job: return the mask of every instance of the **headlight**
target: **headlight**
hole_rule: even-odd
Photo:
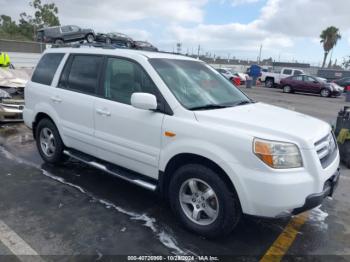
[[[278,169],[298,168],[303,166],[302,160],[299,148],[295,144],[284,142],[266,140],[255,138],[253,142],[253,146],[254,154],[264,162],[264,163],[273,168]]]

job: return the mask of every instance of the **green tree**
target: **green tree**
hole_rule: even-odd
[[[321,38],[320,43],[324,44],[323,45],[324,52],[324,56],[322,65],[322,69],[324,67],[327,59],[327,57],[331,49],[333,49],[337,43],[341,38],[341,36],[338,28],[334,27],[335,26],[330,26],[321,32],[320,37]]]
[[[41,0],[34,0],[28,4],[34,8],[34,14],[33,16],[23,12],[20,14],[20,18],[18,24],[10,17],[6,15],[0,15],[0,37],[10,39],[21,39],[34,40],[36,33],[37,29],[44,27],[61,25],[58,16],[58,8],[54,3],[42,4]]]
[[[12,21],[12,18],[9,16],[5,15],[1,15],[0,18],[0,24],[2,31],[10,35],[15,35],[18,31],[18,27],[15,22],[16,21]]]
[[[350,69],[350,56],[345,57],[343,59],[342,66],[346,69]]]
[[[58,16],[57,17],[58,12],[58,8],[54,3],[44,4],[41,3],[41,0],[33,0],[33,1],[29,3],[35,10],[34,17],[33,21],[37,27],[42,28],[40,27],[56,26],[60,25],[60,22]]]

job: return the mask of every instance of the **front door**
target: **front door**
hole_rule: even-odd
[[[310,76],[303,76],[303,77],[305,92],[314,93],[319,93],[321,89],[321,86],[319,82],[314,78]]]
[[[158,163],[161,145],[161,130],[164,114],[159,112],[138,109],[133,107],[130,103],[131,95],[136,92],[143,92],[157,95],[156,87],[150,78],[139,64],[131,60],[111,57],[107,58],[104,79],[101,86],[101,98],[96,98],[94,114],[95,122],[95,132],[96,144],[99,148],[99,154],[101,158],[110,162],[129,169],[149,176],[154,178],[158,178]]]

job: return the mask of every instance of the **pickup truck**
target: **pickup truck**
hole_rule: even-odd
[[[271,88],[277,85],[277,87],[280,83],[280,80],[293,75],[297,75],[304,74],[304,72],[302,70],[289,68],[281,68],[283,69],[279,72],[278,73],[274,72],[264,72],[263,70],[260,80],[262,81],[260,82],[265,82],[265,86]]]

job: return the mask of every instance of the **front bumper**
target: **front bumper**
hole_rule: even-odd
[[[331,96],[339,96],[344,92],[338,91],[332,91],[331,94]]]
[[[23,120],[23,114],[24,102],[21,100],[10,100],[10,99],[5,101],[5,100],[0,103],[0,123],[18,122],[22,122]]]
[[[309,210],[320,205],[326,197],[331,196],[332,196],[337,186],[339,181],[340,173],[339,168],[338,168],[335,174],[331,177],[325,182],[323,191],[319,193],[313,194],[307,196],[304,204],[302,207],[296,208],[292,211],[292,215],[296,215],[303,212],[307,210]]]

